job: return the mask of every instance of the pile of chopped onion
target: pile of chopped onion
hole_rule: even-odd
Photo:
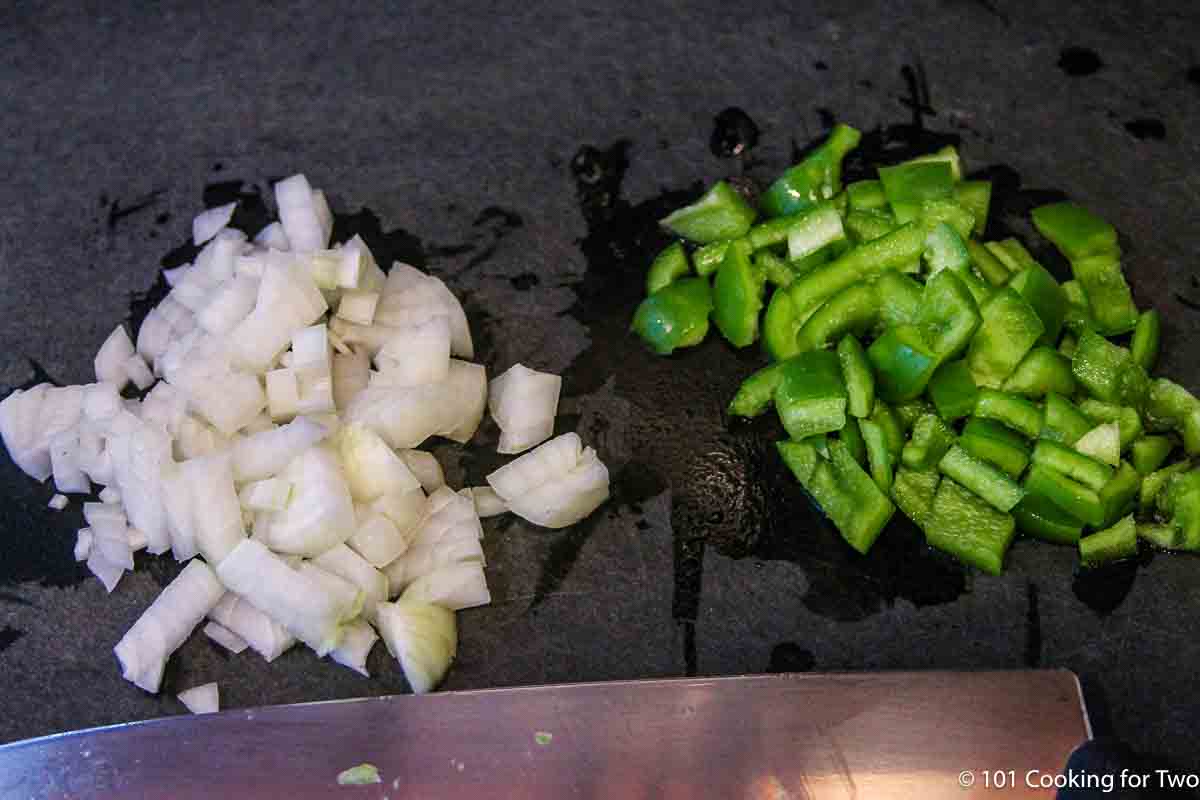
[[[0,405],[0,435],[14,463],[39,482],[52,477],[58,492],[49,505],[61,511],[69,494],[98,494],[98,502],[85,502],[74,553],[112,592],[140,548],[188,563],[114,648],[125,678],[149,692],[158,692],[168,657],[203,623],[204,634],[235,654],[250,649],[269,662],[298,642],[366,676],[367,655],[381,637],[415,692],[430,692],[445,676],[457,649],[456,611],[489,603],[480,518],[511,512],[541,526],[560,529],[593,512],[608,496],[608,470],[574,432],[552,438],[562,378],[515,365],[489,385],[484,366],[474,363],[471,334],[461,304],[440,279],[398,262],[385,274],[361,237],[330,245],[333,218],[323,193],[298,174],[274,185],[279,218],[251,238],[230,226],[236,205],[205,210],[193,222],[194,243],[203,246],[193,263],[166,272],[172,291],[146,317],[133,341],[122,325],[111,331],[94,359],[97,382],[83,386],[40,385],[11,393]],[[434,455],[418,448],[435,435],[466,444],[487,408],[501,428],[499,453],[526,453],[487,477],[489,486],[451,490]],[[194,712],[217,709],[216,683],[179,695]],[[131,385],[144,394],[139,401],[122,394]]]

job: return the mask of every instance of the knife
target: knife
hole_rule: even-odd
[[[1060,774],[1072,750],[1092,737],[1078,681],[1068,670],[803,674],[571,684],[358,699],[236,710],[201,716],[180,716],[48,736],[0,747],[0,796],[46,798],[356,798],[680,798],[890,798],[1053,797],[1053,789],[1028,785],[1027,774]],[[363,762],[377,767],[381,782],[368,785],[338,785],[340,772]]]

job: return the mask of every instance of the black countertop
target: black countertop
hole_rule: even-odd
[[[1159,555],[1137,569],[1076,581],[1074,551],[1018,541],[1000,578],[970,574],[923,548],[908,528],[892,528],[868,559],[852,558],[772,461],[767,428],[727,426],[720,411],[741,378],[762,359],[716,341],[666,361],[646,355],[625,332],[648,260],[662,240],[652,221],[714,179],[736,172],[765,181],[838,118],[864,129],[875,156],[957,138],[969,168],[997,181],[996,232],[1028,233],[1027,208],[1061,191],[1092,207],[1119,227],[1135,298],[1164,312],[1163,372],[1196,389],[1195,210],[1200,200],[1198,15],[1147,3],[960,2],[768,4],[611,2],[603,12],[534,1],[508,14],[479,4],[411,3],[390,13],[312,1],[274,8],[220,1],[198,4],[18,3],[0,18],[0,387],[24,385],[40,369],[62,383],[91,381],[93,352],[187,238],[193,213],[237,193],[251,202],[268,180],[302,170],[330,195],[342,233],[361,229],[382,257],[422,262],[464,298],[483,360],[493,375],[517,361],[566,375],[559,430],[578,429],[613,469],[614,499],[584,525],[549,533],[510,519],[486,523],[492,606],[461,614],[459,660],[444,686],[453,689],[546,682],[791,670],[1067,667],[1083,676],[1096,722],[1137,746],[1194,767],[1200,667],[1200,561]],[[225,707],[393,693],[406,685],[379,647],[370,680],[297,649],[268,666],[250,654],[232,658],[198,635],[170,662],[163,697],[149,697],[121,679],[110,649],[177,568],[163,559],[145,558],[110,597],[70,559],[80,505],[58,515],[44,507],[51,494],[0,458],[5,504],[0,516],[0,741],[181,711],[173,692],[218,679]],[[485,425],[472,448],[438,446],[452,481],[478,485],[498,462],[495,428]],[[714,116],[729,105],[743,108],[761,129],[758,144],[733,160],[709,152]]]

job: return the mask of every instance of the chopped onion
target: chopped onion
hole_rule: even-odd
[[[404,592],[402,598],[424,603],[430,603],[453,610],[459,610],[489,604],[491,597],[487,587],[482,564],[477,562],[465,562],[444,567],[422,576],[412,583]]]
[[[200,552],[209,563],[218,566],[246,537],[230,459],[227,454],[214,454],[184,462],[180,470],[189,485],[195,542]]]
[[[332,360],[332,391],[336,408],[340,410],[347,408],[355,396],[368,386],[370,371],[370,360],[365,350],[351,349],[346,353],[335,353]]]
[[[375,358],[377,364],[386,377],[389,386],[411,386],[438,383],[447,379],[450,366],[450,347],[451,333],[449,319],[446,315],[437,315],[417,324],[395,328],[391,338],[385,343]]]
[[[543,527],[562,528],[573,524],[587,516],[609,497],[609,475],[606,467],[597,457],[593,449],[588,448],[582,455],[578,464],[570,472],[527,493],[509,500],[509,510],[521,517]]]
[[[165,381],[161,381],[143,398],[141,418],[144,422],[158,424],[172,436],[177,436],[183,422],[187,417],[188,398],[178,389]]]
[[[228,447],[228,439],[210,426],[192,416],[187,416],[181,421],[173,449],[175,457],[180,460],[187,460],[223,451]],[[93,479],[99,480],[93,473]]]
[[[477,514],[481,519],[499,515],[509,511],[508,505],[490,486],[470,487],[471,497]]]
[[[498,451],[502,454],[520,453],[546,440],[552,435],[562,381],[560,376],[534,371],[521,364],[517,364],[490,382],[488,393],[488,409],[502,430]]]
[[[339,620],[349,620],[361,615],[365,602],[365,594],[357,585],[339,576],[318,567],[311,561],[300,561],[293,569],[311,580],[334,598],[339,608]]]
[[[236,634],[218,623],[209,621],[205,626],[203,630],[206,636],[227,650],[235,654],[241,653],[248,648],[248,643]]]
[[[366,667],[366,660],[372,648],[379,638],[374,629],[365,620],[355,620],[345,627],[343,638],[339,646],[330,652],[331,658],[336,662],[352,669],[366,677],[371,677]]]
[[[77,562],[86,561],[90,556],[93,540],[93,534],[90,528],[84,528],[77,531],[77,537],[74,549],[74,557]]]
[[[276,220],[264,227],[253,239],[254,243],[268,249],[272,249],[282,251],[287,251],[291,249],[287,236],[281,223]]]
[[[125,361],[124,370],[129,380],[133,382],[139,390],[145,390],[155,384],[155,378],[152,372],[140,354],[134,353]]]
[[[380,296],[379,292],[355,291],[345,291],[342,295],[337,308],[337,317],[359,325],[368,326],[372,324],[375,312]]]
[[[152,694],[158,691],[167,658],[178,648],[221,598],[224,589],[211,569],[201,561],[192,559],[183,570],[161,593],[113,649],[122,666],[124,678]]]
[[[385,568],[391,594],[397,594],[416,578],[447,565],[468,561],[483,561],[483,553],[480,544],[482,530],[472,502],[450,491],[450,499],[431,513],[413,534],[411,544],[404,553]]]
[[[256,303],[260,281],[241,275],[236,275],[221,286],[212,299],[196,317],[198,324],[205,330],[213,334],[222,335],[230,332],[251,313]]]
[[[368,512],[361,520],[355,531],[345,543],[374,567],[381,567],[393,561],[409,547],[409,540],[398,528],[394,522],[382,513]]]
[[[498,495],[508,501],[527,493],[569,472],[578,464],[582,451],[582,443],[578,435],[572,432],[561,435],[541,445],[532,451],[512,461],[488,475],[486,479]]]
[[[292,249],[303,252],[323,249],[327,246],[328,238],[321,214],[315,202],[312,188],[304,175],[298,174],[276,183],[274,187],[275,197],[281,223]]]
[[[342,428],[338,436],[339,453],[348,486],[354,499],[359,502],[369,502],[385,494],[403,493],[420,487],[420,482],[412,473],[404,461],[373,431],[360,424],[349,424]]]
[[[311,563],[325,571],[351,582],[363,592],[363,616],[368,620],[374,620],[375,604],[388,600],[388,581],[386,576],[347,545],[343,544],[330,549],[313,559]]]
[[[288,482],[275,478],[271,478],[246,484],[239,493],[239,501],[242,507],[251,511],[281,511],[286,507],[291,491],[291,486]]]
[[[334,595],[308,575],[293,569],[281,558],[256,541],[244,540],[218,565],[217,573],[224,585],[281,624],[292,634],[323,656],[338,645],[341,639],[345,608]],[[253,640],[233,627],[229,626],[245,638],[254,646]]]
[[[129,358],[134,355],[135,349],[123,325],[118,325],[110,334],[102,345],[94,360],[94,367],[97,381],[117,384],[118,389],[123,388],[128,381],[125,365]]]
[[[65,509],[69,502],[68,498],[62,494],[55,494],[48,503],[48,507],[56,511],[61,511]]]
[[[288,505],[284,510],[271,515],[267,536],[271,549],[281,553],[308,556],[315,556],[345,541],[356,530],[352,499],[338,460],[329,449],[314,446],[294,459],[281,475],[294,487]]]
[[[208,209],[196,216],[193,220],[193,242],[197,247],[207,242],[228,225],[236,208],[237,201],[217,207]]]
[[[111,487],[105,487],[99,494],[98,496],[101,502],[107,504],[121,504],[121,496],[119,491]]]
[[[294,332],[313,323],[323,315],[328,307],[318,288],[304,271],[293,269],[289,254],[271,250],[261,280],[254,310],[229,335],[233,345],[233,353],[237,363],[251,372],[263,372],[289,343]]]
[[[172,463],[171,439],[162,428],[142,421],[130,414],[123,412],[113,419],[107,452],[111,454],[114,483],[119,490],[131,524],[147,535],[149,552],[164,553],[170,546],[170,539],[161,494],[162,477]]]
[[[299,417],[286,425],[249,436],[239,441],[233,448],[232,462],[235,480],[242,482],[266,479],[279,474],[298,456],[325,438],[329,434],[324,426],[306,417]]]
[[[399,660],[404,674],[414,693],[421,694],[428,693],[443,679],[456,654],[457,646],[457,630],[454,612],[438,606],[405,599],[392,603],[383,603],[378,606],[379,631],[391,655]]]
[[[414,449],[399,451],[400,456],[426,492],[432,492],[446,485],[443,469],[435,456],[428,452]]]
[[[79,438],[78,429],[70,429],[59,433],[51,440],[49,449],[55,486],[59,492],[72,493],[89,493],[91,489],[90,481],[81,468]]]
[[[103,584],[107,593],[111,593],[116,587],[124,573],[125,568],[118,564],[108,561],[103,551],[96,546],[96,541],[93,535],[92,545],[89,550],[86,562],[88,568]]]
[[[209,613],[210,619],[233,632],[269,663],[295,644],[296,639],[280,624],[269,617],[250,603],[233,592],[227,592]]]
[[[191,713],[196,714],[216,713],[219,709],[219,691],[217,682],[213,682],[199,686],[180,692],[177,697]]]

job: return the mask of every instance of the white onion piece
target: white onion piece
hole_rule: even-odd
[[[216,681],[188,689],[178,694],[177,699],[193,714],[216,713],[219,709],[219,690]]]
[[[381,567],[393,561],[405,551],[409,545],[409,540],[398,528],[394,522],[382,513],[368,512],[361,519],[354,533],[347,539],[346,544],[374,567]]]
[[[306,327],[294,332],[292,336],[292,367],[313,367],[328,372],[331,367],[331,356],[328,338],[327,325],[319,324]]]
[[[490,382],[488,393],[488,409],[501,428],[502,434],[498,451],[502,454],[515,454],[541,443],[552,435],[562,381],[560,376],[532,370],[518,363]]]
[[[112,487],[105,487],[99,494],[98,496],[101,502],[105,504],[121,504],[121,496],[119,491]]]
[[[339,608],[339,619],[348,620],[359,616],[364,607],[365,594],[357,585],[339,576],[322,569],[310,561],[300,561],[293,569],[305,576],[334,598]]]
[[[499,515],[509,511],[508,505],[490,486],[470,487],[471,496],[477,515],[482,519]]]
[[[342,245],[341,251],[346,265],[357,264],[357,270],[358,278],[353,287],[349,287],[342,284],[344,288],[352,288],[368,292],[382,293],[386,280],[386,275],[378,265],[366,242],[357,234]],[[345,266],[345,270],[353,270],[352,266]]]
[[[216,289],[234,277],[238,260],[245,246],[245,233],[234,229],[224,229],[219,232],[197,257],[195,264],[195,268],[204,272],[212,288]]]
[[[266,394],[268,409],[273,421],[286,421],[291,419],[299,413],[300,405],[300,383],[296,372],[289,368],[269,371],[265,377]]]
[[[259,373],[266,370],[272,362],[289,343],[294,332],[313,323],[323,315],[328,307],[318,288],[304,271],[292,269],[290,254],[271,251],[261,280],[254,310],[230,334],[235,358],[239,364],[251,372]]]
[[[115,383],[92,383],[83,387],[83,415],[85,419],[95,422],[101,422],[113,418],[122,408],[120,389]]]
[[[167,658],[178,648],[221,598],[224,589],[211,569],[200,560],[192,560],[155,600],[113,649],[122,666],[124,678],[152,694],[158,691]]]
[[[123,325],[118,325],[105,340],[94,359],[94,369],[98,382],[110,382],[116,384],[119,389],[124,387],[128,380],[125,363],[136,351]]]
[[[463,445],[472,438],[481,421],[486,407],[487,389],[486,368],[481,365],[452,358],[447,379],[442,385],[447,395],[446,401],[455,401],[456,406],[441,429],[436,433]]]
[[[432,492],[446,485],[443,469],[433,454],[422,450],[410,449],[401,451],[398,453],[415,477],[419,480],[423,489],[427,492]]]
[[[274,430],[276,426],[267,411],[261,412],[241,429],[239,432],[242,436],[249,436],[255,434]]]
[[[225,454],[214,454],[185,462],[180,469],[190,487],[193,525],[196,546],[209,564],[219,565],[246,537],[229,455]]]
[[[74,559],[78,562],[86,561],[90,556],[93,540],[93,534],[90,528],[85,528],[77,530],[77,537],[74,549]]]
[[[375,358],[377,365],[386,375],[391,386],[409,386],[438,383],[446,379],[450,368],[450,350],[451,332],[449,318],[444,315],[436,315],[419,324],[396,328],[392,336],[384,345]]]
[[[160,425],[170,436],[177,436],[184,420],[187,416],[188,399],[180,390],[165,381],[161,381],[143,398],[141,418],[144,422]]]
[[[569,472],[531,491],[507,501],[511,511],[521,517],[538,525],[554,529],[566,527],[575,523],[587,516],[609,497],[609,471],[590,447],[582,455],[578,464]]]
[[[453,355],[468,359],[473,357],[473,345],[466,317],[459,301],[440,279],[430,276],[411,266],[400,262],[394,262],[387,278],[376,314],[376,321],[385,325],[406,325],[417,324],[436,314],[443,314],[448,317],[452,336],[451,350]]]
[[[372,292],[352,290],[343,292],[337,308],[337,317],[359,325],[368,326],[372,324],[380,296],[379,292]]]
[[[164,553],[170,546],[170,538],[161,496],[161,483],[163,474],[172,464],[172,441],[163,429],[155,425],[146,423],[127,413],[121,413],[112,422],[113,434],[109,437],[107,452],[111,455],[115,487],[119,490],[131,524],[146,534],[149,542],[148,548],[151,553]]]
[[[291,491],[291,485],[287,482],[276,478],[272,478],[246,484],[239,493],[239,501],[242,507],[251,511],[266,511],[270,512],[281,511],[286,507]]]
[[[240,372],[232,372],[203,381],[200,385],[191,387],[189,401],[192,408],[214,426],[218,431],[226,436],[231,435],[254,419],[267,405],[267,398],[257,376]]]
[[[42,384],[27,390],[15,390],[0,403],[0,433],[10,457],[19,468],[35,480],[43,481],[53,473],[49,451],[41,449],[38,445],[40,433],[37,423],[38,413],[50,384]]]
[[[166,515],[166,522],[173,555],[179,561],[187,561],[199,553],[196,542],[194,517],[192,511],[192,492],[187,473],[176,467],[163,476],[161,483],[161,496]]]
[[[143,390],[147,389],[154,384],[155,378],[152,372],[142,356],[135,352],[124,364],[124,368],[127,376],[139,390]]]
[[[70,429],[59,433],[51,440],[49,449],[55,486],[59,492],[70,493],[89,493],[91,489],[90,481],[80,467],[79,436],[77,429]]]
[[[398,659],[406,678],[415,694],[428,693],[443,679],[457,652],[457,630],[454,612],[437,606],[403,599],[394,603],[383,603],[378,607],[379,631],[390,654]]]
[[[373,431],[360,424],[350,424],[344,426],[339,433],[337,442],[347,484],[354,499],[360,502],[369,502],[385,494],[401,493],[420,488],[420,482],[412,473],[404,461]]]
[[[174,444],[173,451],[176,458],[183,461],[216,453],[225,450],[229,445],[229,440],[209,425],[189,415],[182,420]],[[93,474],[94,479],[98,480]]]
[[[108,594],[115,589],[124,573],[125,568],[118,564],[113,563],[107,560],[103,551],[95,546],[94,538],[86,560],[86,566],[103,584]]]
[[[468,523],[457,523],[432,540],[418,538],[406,552],[384,568],[391,596],[398,595],[419,578],[444,568],[467,562],[483,563],[484,555],[476,527]]]
[[[421,603],[430,603],[453,610],[458,610],[491,604],[491,596],[487,587],[482,564],[477,562],[464,562],[441,568],[417,578],[404,592],[401,600],[410,600]]]
[[[159,309],[155,307],[148,312],[138,329],[136,344],[136,351],[146,359],[153,363],[165,352],[171,341],[172,332],[170,324]]]
[[[178,267],[166,269],[162,269],[162,274],[168,285],[172,288],[176,286],[191,265],[185,264]]]
[[[370,362],[367,353],[363,350],[353,349],[346,353],[335,353],[332,360],[332,390],[336,408],[340,410],[348,407],[354,397],[368,385],[370,370]]]
[[[330,331],[347,345],[355,346],[366,351],[369,356],[374,357],[391,337],[395,328],[377,323],[370,325],[360,325],[335,316],[330,323]]]
[[[202,630],[206,636],[230,652],[236,654],[240,653],[247,649],[249,645],[244,639],[218,623],[209,621]]]
[[[322,227],[325,241],[328,242],[331,236],[332,232],[334,218],[326,197],[323,191],[319,189],[314,189],[312,193],[312,203],[318,219]]]
[[[311,577],[291,568],[288,563],[255,540],[245,540],[218,566],[217,573],[224,585],[276,621],[322,656],[338,645],[341,638],[341,625],[345,608],[337,599]],[[253,645],[254,641],[239,632]]]
[[[570,432],[561,435],[539,446],[532,451],[504,465],[487,476],[487,481],[500,497],[511,503],[513,499],[529,492],[571,471],[578,464],[582,451],[582,442],[576,433]]]
[[[193,242],[197,247],[207,242],[228,225],[236,208],[236,201],[231,203],[205,210],[196,216],[193,220],[192,228],[193,234]]]
[[[136,552],[145,549],[148,543],[145,533],[134,527],[128,527],[126,530],[126,535],[129,547],[132,552]]]
[[[347,423],[360,423],[380,434],[394,449],[415,448],[445,426],[447,399],[441,383],[432,385],[401,388],[382,386],[369,386],[357,394],[345,410],[343,417]]]
[[[360,619],[354,621],[345,627],[343,638],[338,647],[332,650],[329,654],[334,661],[350,668],[366,677],[371,677],[366,668],[366,660],[372,648],[379,638],[374,629],[365,621]]]
[[[275,197],[281,223],[292,249],[300,252],[324,249],[327,245],[328,239],[321,215],[314,201],[313,191],[305,176],[299,174],[276,183],[274,187]]]
[[[315,446],[294,459],[282,473],[283,479],[292,483],[293,489],[288,506],[282,511],[271,515],[267,536],[271,549],[281,553],[308,556],[315,556],[345,541],[355,530],[355,517],[351,496],[337,459],[329,450]]]
[[[242,482],[266,479],[274,476],[283,471],[296,457],[327,437],[327,428],[307,417],[299,417],[286,425],[249,436],[239,441],[233,448],[232,460],[235,480]]]
[[[388,600],[388,581],[385,575],[347,545],[343,544],[330,549],[313,559],[311,563],[325,571],[351,582],[363,592],[363,617],[373,621],[376,603]]]
[[[62,494],[54,494],[46,506],[56,511],[61,511],[65,509],[69,503],[68,498]]]
[[[264,227],[253,239],[254,243],[268,249],[272,249],[282,251],[287,251],[291,249],[287,236],[281,223],[276,220]]]
[[[198,324],[207,331],[218,335],[227,334],[252,312],[256,303],[260,281],[241,275],[236,275],[221,286],[212,299],[196,317]]]
[[[243,640],[269,663],[295,644],[296,639],[281,625],[247,601],[233,592],[227,592],[209,613],[210,619],[228,629]]]

